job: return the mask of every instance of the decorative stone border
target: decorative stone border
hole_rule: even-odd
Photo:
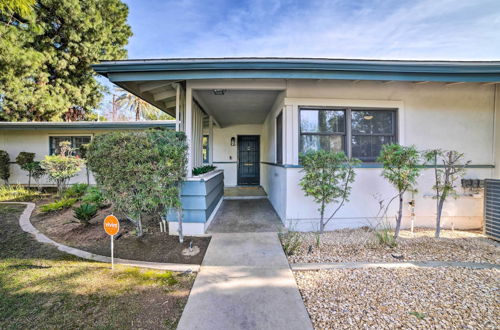
[[[30,221],[30,217],[36,205],[34,203],[26,202],[1,202],[0,204],[21,204],[26,206],[19,219],[19,224],[22,230],[33,235],[38,242],[54,245],[59,250],[72,255],[85,259],[107,263],[111,263],[111,258],[106,256],[98,255],[58,243],[43,234],[34,227]],[[200,268],[199,265],[168,263],[164,263],[141,261],[116,258],[115,257],[114,262],[121,265],[172,271],[179,272],[198,272]]]
[[[433,261],[415,261],[411,262],[401,262],[397,263],[383,262],[347,262],[325,263],[300,263],[290,264],[292,271],[310,271],[317,270],[340,269],[372,268],[425,268],[448,267],[458,267],[480,269],[500,269],[500,265],[487,263],[463,262]]]

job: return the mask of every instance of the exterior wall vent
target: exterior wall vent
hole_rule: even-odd
[[[496,179],[486,179],[485,182],[484,209],[484,214],[485,226],[484,230],[486,235],[500,242],[500,180]]]

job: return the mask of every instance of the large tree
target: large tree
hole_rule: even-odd
[[[85,119],[98,105],[103,95],[104,88],[95,78],[91,65],[102,59],[121,59],[126,57],[125,47],[131,34],[131,29],[126,23],[128,12],[127,6],[119,0],[39,0],[34,3],[32,11],[21,10],[11,4],[24,1],[5,0],[10,4],[0,8],[0,120],[15,121],[48,120],[54,121],[63,120]]]

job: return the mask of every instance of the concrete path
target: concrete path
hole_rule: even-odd
[[[206,329],[222,330],[227,329],[235,330],[240,329],[298,329],[303,330],[312,329],[312,325],[276,233],[237,233],[235,234],[213,234],[211,241],[178,326],[179,330]]]
[[[206,233],[225,233],[266,232],[276,232],[285,231],[283,224],[268,199],[250,199],[228,200],[224,199],[212,222],[208,228]]]

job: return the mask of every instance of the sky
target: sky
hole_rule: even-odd
[[[287,0],[255,0],[251,1],[227,0],[196,1],[192,0],[125,0],[129,8],[129,23],[134,34],[131,38],[128,47],[129,58],[207,57],[259,56],[400,59],[485,60],[500,60],[500,0],[492,0]]]

